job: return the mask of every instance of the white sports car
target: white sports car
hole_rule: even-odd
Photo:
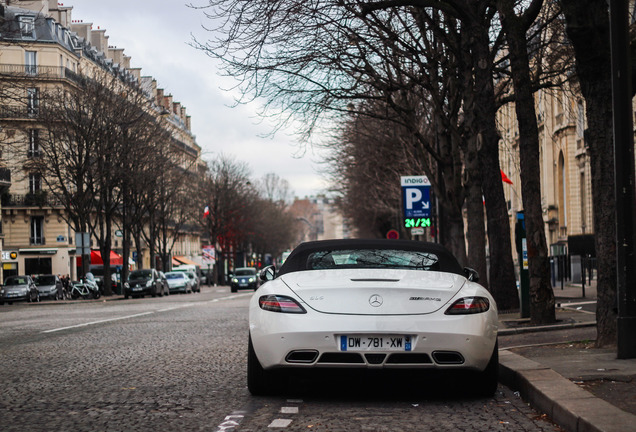
[[[273,267],[266,267],[259,276],[266,282],[252,296],[249,307],[248,388],[252,394],[259,395],[277,391],[277,373],[286,368],[389,368],[466,370],[475,375],[470,382],[479,395],[491,396],[497,389],[498,352],[497,341],[498,322],[496,304],[488,291],[477,283],[478,275],[474,270],[462,268],[450,252],[438,244],[400,240],[329,240],[303,243],[294,250],[276,274]]]

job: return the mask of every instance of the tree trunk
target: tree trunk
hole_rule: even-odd
[[[468,266],[468,260],[466,252],[466,244],[464,232],[464,226],[463,217],[461,209],[449,208],[449,206],[445,206],[446,211],[444,213],[444,228],[445,232],[443,245],[450,250],[462,266]]]
[[[597,346],[616,345],[617,296],[616,249],[615,203],[614,158],[612,128],[611,64],[608,5],[606,0],[561,0],[566,22],[566,30],[575,52],[577,73],[583,95],[586,101],[587,134],[586,139],[591,161],[595,243],[597,263]]]
[[[513,9],[513,4],[507,0],[499,0],[498,5],[501,20],[508,44],[515,98],[515,108],[520,135],[519,142],[521,184],[525,218],[528,261],[531,322],[535,324],[548,324],[556,322],[554,293],[551,286],[549,260],[544,228],[541,199],[539,148],[539,135],[531,83],[526,36],[526,26],[521,18],[517,17]]]
[[[467,233],[466,235],[468,243],[468,265],[476,270],[480,276],[480,284],[488,289],[488,272],[486,256],[486,234],[484,216],[484,208],[482,194],[481,179],[475,139],[468,141],[465,159],[467,192],[466,204],[467,212]]]
[[[479,159],[482,178],[482,189],[485,198],[490,257],[489,286],[500,310],[519,309],[519,303],[513,263],[510,224],[501,179],[499,157],[499,136],[496,126],[496,107],[493,84],[492,63],[490,59],[488,24],[482,21],[478,11],[473,11],[475,17],[480,17],[468,24],[468,30],[472,36],[470,43],[474,71],[475,105],[475,118],[478,128],[478,139]]]

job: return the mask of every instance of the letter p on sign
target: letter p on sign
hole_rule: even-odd
[[[406,209],[410,209],[409,210],[413,209],[413,204],[421,201],[423,196],[421,190],[416,188],[407,188],[405,192],[406,192]]]

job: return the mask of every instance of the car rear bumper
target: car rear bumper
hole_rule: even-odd
[[[497,323],[496,314],[481,314],[452,317],[437,314],[427,315],[381,317],[335,315],[313,314],[281,314],[274,320],[250,318],[250,332],[255,351],[261,365],[266,369],[285,367],[309,368],[314,367],[387,368],[426,368],[484,370],[492,354],[497,339]],[[410,351],[384,351],[380,349],[364,351],[342,350],[340,337],[348,335],[402,335],[411,337]]]

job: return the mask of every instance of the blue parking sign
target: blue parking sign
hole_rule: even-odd
[[[431,184],[426,176],[402,176],[401,179],[403,208],[404,214],[404,218],[426,218],[430,217],[430,190]]]

